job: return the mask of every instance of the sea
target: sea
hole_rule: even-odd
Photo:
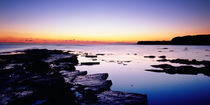
[[[111,89],[115,91],[120,91],[132,93],[138,93],[147,95],[149,105],[210,105],[210,77],[203,74],[192,75],[190,74],[172,74],[152,72],[146,71],[148,69],[155,69],[151,67],[151,65],[164,64],[170,64],[174,66],[180,66],[181,64],[170,63],[166,62],[158,62],[159,56],[166,56],[167,59],[176,59],[178,58],[183,59],[187,59],[191,60],[195,59],[199,61],[206,60],[210,61],[210,46],[197,46],[175,45],[77,45],[43,44],[0,44],[0,53],[5,52],[36,48],[43,49],[55,49],[60,50],[71,51],[70,53],[78,54],[78,58],[79,62],[100,62],[100,65],[77,65],[76,68],[77,70],[86,71],[90,74],[101,73],[108,73],[109,75],[108,80],[112,80],[112,84]],[[89,58],[85,57],[85,54],[94,55],[98,54],[97,58]],[[155,58],[146,58],[143,56],[149,56],[151,55],[155,56]]]

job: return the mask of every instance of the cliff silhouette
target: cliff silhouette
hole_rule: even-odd
[[[180,37],[176,37],[174,38],[170,41],[138,41],[137,44],[144,45],[210,45],[210,34],[206,35],[191,35]]]

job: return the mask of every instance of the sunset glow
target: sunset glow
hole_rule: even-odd
[[[93,44],[123,42],[134,43],[140,40],[144,41],[145,40],[151,41],[152,40],[169,40],[175,36],[179,36],[201,34],[210,34],[210,2],[206,0],[149,0],[150,2],[146,0],[67,0],[4,0],[0,0],[0,42],[31,43],[64,43],[87,44],[85,43]]]

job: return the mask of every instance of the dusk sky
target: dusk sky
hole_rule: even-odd
[[[15,42],[38,43],[83,43],[83,41],[87,41],[107,42],[136,42],[140,40],[169,40],[176,36],[187,35],[206,34],[210,34],[210,0],[0,0],[0,42]]]

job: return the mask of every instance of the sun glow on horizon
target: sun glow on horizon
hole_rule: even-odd
[[[170,40],[174,37],[178,36],[202,34],[210,34],[210,17],[209,12],[208,2],[192,0],[192,1],[185,0],[171,1],[165,1],[161,0],[158,2],[155,0],[148,1],[144,0],[139,1],[131,0],[123,0],[119,1],[115,0],[103,0],[99,1],[95,0],[85,1],[86,0],[70,1],[47,1],[49,0],[43,1],[39,0],[35,1],[15,1],[10,0],[6,1],[0,1],[0,14],[1,12],[0,21],[0,42],[12,42],[41,43],[81,43],[85,42],[98,43],[107,43],[122,42],[135,43],[138,41],[155,41]]]

